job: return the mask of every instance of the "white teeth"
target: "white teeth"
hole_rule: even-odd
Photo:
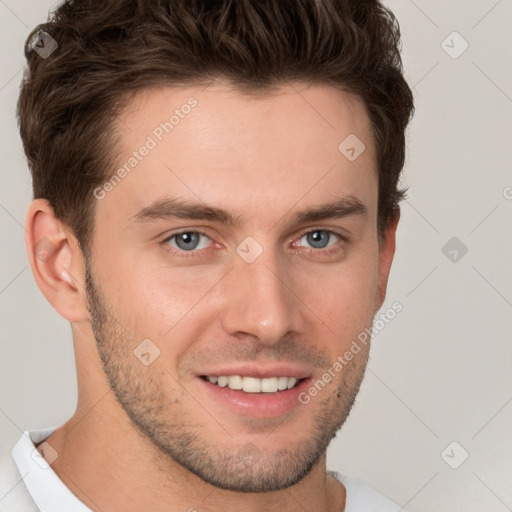
[[[279,377],[278,380],[278,390],[283,390],[287,389],[288,385],[288,377]]]
[[[261,391],[264,392],[277,392],[278,390],[278,379],[275,377],[271,378],[265,378],[261,380]]]
[[[244,377],[243,380],[243,389],[245,392],[254,393],[259,393],[261,390],[261,380],[257,378],[249,377]]]
[[[240,376],[236,375],[238,376],[230,376],[228,382],[228,387],[231,389],[235,390],[239,390],[243,388],[243,380]]]
[[[225,387],[229,384],[228,383],[229,380],[227,376],[219,376],[218,379],[217,385],[221,387]]]
[[[238,375],[232,376],[223,376],[207,377],[208,381],[221,387],[228,387],[234,390],[242,390],[248,393],[273,393],[284,390],[293,388],[299,380],[294,377],[273,377],[260,379],[253,377],[242,377]]]
[[[294,387],[297,382],[297,379],[294,377],[289,377],[288,379],[287,388],[289,389],[293,387]]]

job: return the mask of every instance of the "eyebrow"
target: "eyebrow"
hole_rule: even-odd
[[[237,228],[243,224],[243,217],[226,210],[208,205],[175,198],[166,198],[157,201],[142,209],[130,219],[129,223],[144,223],[159,220],[173,219],[202,220],[214,222]],[[331,219],[341,219],[353,215],[367,216],[368,210],[362,201],[354,196],[348,195],[332,202],[313,206],[297,212],[294,217],[294,224],[313,222]]]

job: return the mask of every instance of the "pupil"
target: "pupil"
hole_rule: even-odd
[[[314,231],[308,235],[308,241],[313,247],[317,248],[321,248],[325,247],[328,241],[329,236],[327,232],[325,231]]]
[[[199,237],[197,233],[181,233],[177,238],[176,243],[180,249],[189,249],[194,247],[199,242]]]

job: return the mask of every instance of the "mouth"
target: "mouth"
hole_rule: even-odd
[[[292,369],[278,369],[262,371],[247,369],[234,368],[230,371],[198,375],[195,380],[206,401],[216,408],[220,408],[220,415],[229,412],[254,418],[277,418],[289,413],[299,406],[304,407],[298,397],[307,390],[313,379],[311,373]]]
[[[206,381],[221,388],[228,388],[232,390],[248,393],[277,393],[294,388],[299,385],[304,379],[296,377],[278,376],[261,378],[249,376],[232,375],[210,376],[203,375],[201,378]]]

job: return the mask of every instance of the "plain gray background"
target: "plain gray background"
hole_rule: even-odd
[[[512,385],[512,346],[510,342],[512,301],[511,259],[512,207],[511,139],[512,89],[512,0],[455,1],[429,0],[395,0],[385,2],[395,13],[402,27],[405,73],[415,95],[416,114],[408,133],[408,152],[403,182],[409,186],[409,198],[403,203],[397,249],[384,310],[397,300],[405,309],[375,337],[366,377],[352,414],[329,450],[328,467],[363,479],[411,511],[476,511],[497,512],[512,510]],[[24,430],[60,425],[72,415],[77,400],[76,379],[70,327],[46,301],[33,280],[24,248],[24,218],[31,196],[31,183],[15,120],[15,107],[23,64],[23,43],[30,29],[42,21],[55,2],[28,0],[0,0],[2,62],[0,84],[0,102],[2,107],[0,213],[1,240],[0,291],[2,337],[0,347],[0,426],[2,450],[9,450]]]

